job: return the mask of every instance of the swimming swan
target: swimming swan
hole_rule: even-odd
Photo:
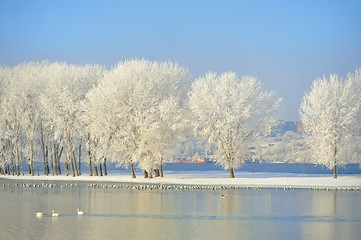
[[[54,210],[52,210],[52,217],[56,217],[60,215],[59,214],[54,212]]]
[[[79,210],[79,208],[77,208],[77,214],[79,215],[83,215],[84,213],[84,212]]]
[[[36,211],[36,217],[42,217],[43,215],[43,213]]]

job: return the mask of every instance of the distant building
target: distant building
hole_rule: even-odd
[[[277,124],[274,126],[266,126],[265,131],[266,129],[266,135],[271,136],[283,135],[285,132],[289,131],[296,132],[294,133],[298,132],[298,123],[293,121],[289,121],[279,120]]]
[[[297,122],[297,131],[298,133],[302,133],[304,131],[304,127],[303,123],[299,122]]]
[[[283,133],[287,132],[288,131],[297,132],[297,122],[286,121],[284,124],[283,129]]]

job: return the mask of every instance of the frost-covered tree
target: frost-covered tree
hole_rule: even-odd
[[[36,148],[39,126],[39,95],[42,85],[40,81],[42,72],[42,63],[29,62],[13,67],[8,75],[8,81],[4,90],[2,105],[2,109],[7,131],[7,140],[10,148],[14,149],[11,159],[16,159],[16,166],[18,175],[20,161],[22,170],[23,172],[22,159],[22,141],[26,141],[26,153],[29,165],[29,172],[33,175],[35,174],[33,163],[35,159],[37,169],[37,173],[39,176],[39,169],[36,155]]]
[[[337,178],[337,166],[343,165],[351,161],[353,152],[349,152],[351,146],[358,144],[353,136],[355,132],[355,126],[359,125],[358,115],[360,110],[361,98],[361,89],[355,83],[355,79],[360,77],[359,70],[354,74],[349,74],[346,80],[341,79],[336,75],[332,75],[328,78],[324,77],[315,80],[312,85],[310,91],[306,93],[301,104],[300,109],[301,120],[304,124],[305,136],[305,142],[310,150],[312,159],[315,163],[324,165],[334,171],[334,178]]]
[[[165,155],[167,147],[175,140],[180,122],[179,114],[181,94],[185,92],[184,87],[189,78],[187,71],[175,64],[169,62],[161,63],[144,60],[131,60],[119,63],[107,73],[97,86],[86,95],[85,112],[88,117],[87,126],[92,135],[101,140],[100,145],[110,145],[102,155],[110,157],[113,161],[123,165],[130,165],[132,172],[132,177],[135,177],[134,164],[138,164],[141,169],[150,172],[161,162],[161,156]]]
[[[189,96],[189,105],[193,119],[193,124],[195,128],[204,139],[214,146],[214,154],[216,158],[216,163],[220,165],[225,169],[229,169],[231,178],[234,178],[234,169],[239,168],[241,158],[245,156],[250,143],[257,137],[266,124],[271,124],[273,121],[273,117],[277,114],[281,99],[277,98],[274,93],[263,90],[261,82],[250,76],[245,76],[240,79],[232,72],[227,72],[220,75],[213,73],[209,73],[204,76],[199,78],[193,83]]]
[[[11,172],[18,175],[20,174],[20,166],[23,174],[23,165],[21,159],[22,147],[22,140],[23,130],[18,116],[22,110],[20,106],[17,104],[16,100],[18,100],[18,94],[13,91],[13,86],[12,82],[14,73],[13,69],[8,67],[1,67],[0,72],[1,94],[0,109],[1,107],[0,130],[1,152],[0,168],[3,174]]]
[[[37,175],[39,175],[38,159],[35,155],[36,151],[36,141],[38,136],[39,128],[39,115],[40,111],[39,106],[39,93],[41,89],[41,82],[40,82],[42,71],[42,63],[29,62],[29,63],[20,64],[14,68],[14,75],[12,80],[13,88],[13,94],[15,94],[17,98],[15,102],[21,110],[18,115],[18,119],[24,131],[26,137],[27,147],[27,155],[30,163],[31,169],[31,173],[33,176],[35,172],[33,166],[34,158],[36,163]]]
[[[162,165],[163,159],[168,159],[175,155],[180,146],[179,143],[183,140],[185,127],[184,112],[179,103],[179,98],[178,100],[173,96],[163,99],[156,107],[156,112],[154,112],[155,123],[144,135],[141,141],[140,148],[144,150],[138,152],[144,155],[144,157],[149,159],[145,161],[142,160],[139,164],[141,168],[148,170],[154,168],[156,177],[160,175],[162,178],[163,174]],[[183,91],[182,96],[187,95]]]
[[[81,144],[82,139],[86,139],[86,134],[81,128],[80,113],[81,115],[80,102],[84,99],[85,95],[94,84],[102,75],[103,68],[96,65],[87,65],[83,66],[69,65],[65,63],[51,63],[47,68],[46,78],[48,81],[42,95],[41,103],[44,110],[44,118],[52,130],[52,134],[55,139],[65,139],[67,159],[65,163],[65,171],[69,170],[67,162],[71,166],[72,176],[79,175],[79,169],[75,157],[75,151]],[[55,149],[56,153],[59,150]]]
[[[349,149],[348,151],[350,155],[349,158],[354,162],[359,163],[360,168],[361,166],[361,144],[354,144],[356,143],[360,143],[361,141],[361,107],[359,107],[358,113],[357,113],[354,121],[353,122],[352,130],[351,131],[353,137],[353,143],[348,145]],[[353,88],[353,89],[356,93],[356,94],[361,92],[361,67],[355,70],[354,73],[349,73],[347,77],[348,80],[352,82]]]

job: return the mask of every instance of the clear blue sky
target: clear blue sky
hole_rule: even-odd
[[[12,66],[27,61],[38,61],[46,59],[77,64],[96,63],[110,67],[120,60],[137,57],[161,61],[169,60],[177,62],[189,70],[196,77],[209,71],[223,72],[233,71],[240,75],[249,74],[261,79],[267,89],[276,91],[284,100],[284,110],[281,116],[286,120],[299,120],[298,108],[305,91],[309,89],[312,82],[317,77],[334,73],[344,76],[357,67],[361,67],[361,0],[353,0],[267,1],[228,1],[196,0],[152,1],[68,0],[0,0],[0,64]]]

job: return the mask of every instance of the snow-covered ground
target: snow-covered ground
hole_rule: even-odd
[[[0,176],[0,179],[34,180],[46,181],[47,180],[70,181],[106,182],[128,183],[145,184],[162,184],[190,185],[225,186],[254,187],[285,188],[283,187],[292,188],[341,188],[354,189],[361,188],[361,175],[356,174],[350,175],[340,175],[336,180],[331,175],[309,174],[270,173],[258,173],[244,172],[235,178],[230,180],[226,171],[165,171],[165,177],[161,178],[144,179],[143,176],[138,174],[137,178],[132,179],[130,175],[119,174],[94,177],[96,176],[83,175],[78,177],[64,176],[32,176],[28,175],[22,176]]]

